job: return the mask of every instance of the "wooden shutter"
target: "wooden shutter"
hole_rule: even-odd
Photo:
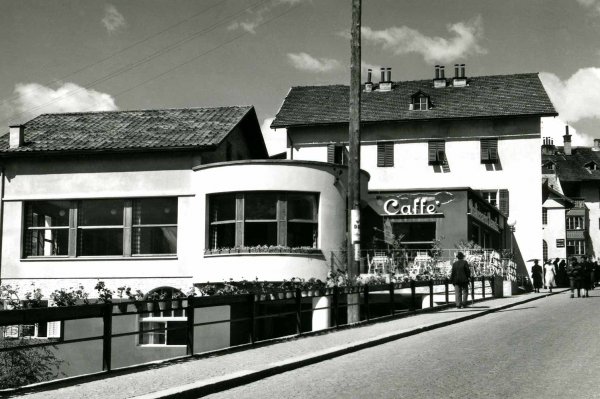
[[[394,167],[394,144],[391,142],[377,142],[377,167]]]
[[[499,192],[499,207],[500,211],[504,213],[507,217],[509,214],[509,193],[507,189],[500,189]]]
[[[445,156],[445,141],[428,141],[428,161],[429,165],[437,165],[443,163]]]
[[[384,167],[385,165],[385,144],[382,142],[378,142],[377,145],[377,166],[380,167]]]
[[[335,144],[328,144],[327,147],[327,162],[330,163],[334,163],[335,159]]]
[[[394,143],[392,142],[388,142],[387,144],[386,142],[385,158],[385,162],[386,166],[391,167],[395,166],[394,165]]]
[[[494,163],[498,161],[498,138],[493,138],[491,139],[481,139],[481,163]]]

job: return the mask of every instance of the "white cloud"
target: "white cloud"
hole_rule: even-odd
[[[282,129],[276,130],[270,128],[271,123],[273,122],[274,118],[265,118],[261,126],[261,129],[263,136],[269,155],[272,156],[286,151],[287,143],[287,134],[286,129]]]
[[[540,78],[550,98],[561,117],[570,123],[576,122],[582,119],[591,118],[600,118],[600,68],[591,67],[580,69],[571,76],[567,80],[563,81],[554,74],[545,72],[540,73]]]
[[[565,127],[567,124],[561,117],[545,117],[541,119],[541,134],[542,138],[549,137],[553,139],[554,146],[562,146],[564,143],[564,136],[566,131]],[[569,125],[569,133],[572,137],[571,141],[573,147],[584,146],[591,146],[593,143],[593,138],[577,130],[571,125]]]
[[[578,3],[585,7],[591,8],[596,11],[596,13],[600,14],[600,0],[577,0]]]
[[[25,121],[43,113],[55,113],[89,111],[109,111],[118,109],[112,96],[108,94],[89,89],[84,88],[74,83],[65,83],[56,89],[50,88],[37,83],[20,83],[15,86],[15,92],[16,98],[3,104],[3,112],[13,119],[17,119]]]
[[[319,73],[324,72],[328,72],[336,69],[340,67],[340,62],[334,59],[328,58],[316,58],[306,53],[303,52],[299,53],[288,53],[287,56],[290,63],[297,69],[305,71]]]
[[[101,21],[109,33],[113,33],[127,24],[124,17],[116,8],[116,7],[108,3],[105,7],[105,11],[104,16]]]
[[[449,39],[441,37],[429,37],[412,28],[406,26],[389,28],[382,30],[374,30],[368,27],[363,27],[361,31],[363,40],[381,45],[385,49],[390,50],[397,54],[417,53],[422,55],[427,63],[444,62],[451,62],[465,57],[472,54],[486,54],[486,50],[480,46],[479,42],[483,36],[483,24],[481,15],[469,21],[452,24],[447,26],[448,31],[454,36]]]
[[[237,21],[232,23],[228,26],[228,30],[234,30],[241,29],[246,31],[252,34],[256,34],[256,28],[264,22],[268,13],[272,10],[282,5],[288,5],[292,6],[308,0],[272,0],[271,2],[259,8],[254,11],[249,11],[250,17],[242,22]]]

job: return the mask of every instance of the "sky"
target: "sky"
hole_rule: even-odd
[[[276,153],[284,150],[284,132],[269,130],[269,126],[291,86],[305,85],[350,84],[350,50],[351,0],[110,0],[0,0],[0,126],[26,122],[41,113],[254,105],[270,152]],[[443,64],[450,72],[454,63],[465,63],[468,76],[538,72],[560,117],[543,122],[543,135],[553,137],[556,144],[562,144],[565,122],[572,126],[573,145],[591,145],[600,132],[600,0],[362,0],[362,61],[364,82],[367,68],[391,67],[394,82],[433,78],[435,64]]]

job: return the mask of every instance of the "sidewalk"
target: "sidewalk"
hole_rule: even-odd
[[[464,309],[449,308],[435,312],[418,314],[413,316],[294,339],[231,353],[198,359],[189,359],[159,364],[134,372],[112,375],[87,381],[75,380],[71,386],[41,386],[33,392],[18,392],[14,396],[24,396],[31,399],[98,398],[102,397],[117,398],[194,398],[252,382],[276,374],[412,335],[468,320],[534,300],[561,293],[567,289],[558,289],[552,294],[544,293],[536,294],[532,293],[504,298],[484,300]]]

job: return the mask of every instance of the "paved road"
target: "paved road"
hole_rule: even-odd
[[[366,398],[574,398],[600,398],[600,290],[595,289],[590,298],[570,298],[567,292],[514,307],[465,322],[420,334],[282,374],[255,383],[208,396],[210,398]],[[454,311],[469,312],[468,308]]]

